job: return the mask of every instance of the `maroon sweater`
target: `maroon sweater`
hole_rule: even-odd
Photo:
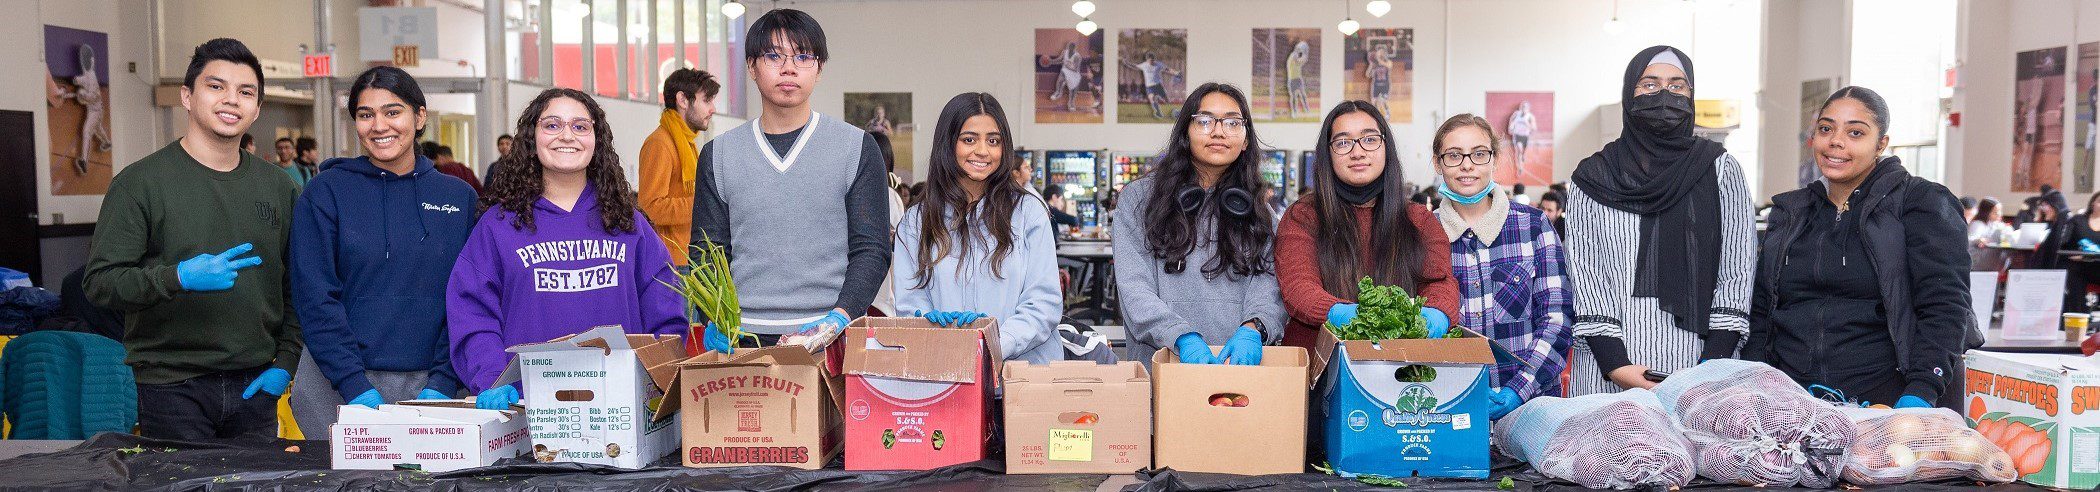
[[[1313,349],[1318,331],[1325,322],[1328,311],[1334,304],[1356,302],[1333,295],[1323,287],[1315,236],[1311,233],[1320,227],[1320,220],[1308,199],[1301,199],[1287,210],[1279,228],[1275,252],[1278,280],[1289,320],[1284,339],[1284,344]],[[1408,217],[1418,232],[1424,261],[1416,270],[1416,294],[1426,297],[1426,304],[1450,315],[1458,313],[1460,297],[1457,281],[1453,279],[1450,261],[1450,242],[1434,214],[1422,205],[1410,204],[1407,209]],[[1356,229],[1365,233],[1358,235],[1366,263],[1370,257],[1371,208],[1359,207],[1356,211]]]

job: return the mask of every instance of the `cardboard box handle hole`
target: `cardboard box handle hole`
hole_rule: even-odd
[[[1249,405],[1250,401],[1246,395],[1235,393],[1216,393],[1209,396],[1207,400],[1210,406],[1217,407],[1245,407]]]
[[[1058,420],[1061,424],[1074,425],[1092,425],[1098,423],[1099,418],[1097,414],[1090,412],[1066,412],[1059,415]]]
[[[594,393],[589,390],[560,390],[555,392],[555,398],[558,401],[571,402],[586,402],[594,400]]]

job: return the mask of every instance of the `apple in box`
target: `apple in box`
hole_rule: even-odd
[[[990,403],[999,372],[1000,361],[997,320],[988,318],[961,328],[941,328],[921,318],[862,318],[845,329],[845,467],[849,470],[922,470],[979,460],[987,456],[992,407]]]

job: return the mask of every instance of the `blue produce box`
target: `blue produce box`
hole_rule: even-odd
[[[1327,356],[1314,401],[1316,420],[1328,466],[1344,475],[1416,476],[1484,479],[1490,477],[1490,403],[1488,398],[1496,356],[1493,342],[1473,334],[1463,338],[1366,341],[1340,341],[1323,331],[1319,351]],[[1402,373],[1434,372],[1426,381],[1402,381]]]

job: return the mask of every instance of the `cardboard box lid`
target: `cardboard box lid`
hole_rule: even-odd
[[[1329,330],[1322,328],[1315,340],[1315,349],[1311,351],[1311,369],[1316,378],[1325,372],[1325,368],[1332,360],[1337,349],[1346,350],[1350,359],[1360,361],[1369,360],[1461,364],[1484,363],[1514,363],[1525,369],[1534,369],[1534,365],[1526,362],[1491,338],[1470,329],[1458,327],[1465,334],[1461,338],[1411,339],[1397,339],[1374,341],[1359,340],[1341,341]],[[1463,341],[1470,340],[1467,344],[1451,345],[1451,350],[1463,353],[1438,353],[1446,351],[1433,348],[1437,344],[1417,344],[1423,342]],[[1486,362],[1479,362],[1479,355],[1471,352],[1476,349],[1485,350],[1488,355]]]
[[[685,357],[682,337],[674,335],[628,334],[618,325],[601,325],[577,334],[565,336],[541,343],[520,344],[506,348],[506,352],[515,354],[575,350],[594,350],[608,356],[615,350],[632,350],[658,390],[669,392],[677,370],[674,364]],[[514,358],[498,383],[503,384],[516,380],[517,362]]]
[[[1135,361],[1123,361],[1112,364],[1102,364],[1091,361],[1055,361],[1045,364],[1032,364],[1025,361],[1005,361],[1002,379],[1006,384],[1089,384],[1112,383],[1146,383],[1152,380],[1144,365]]]
[[[471,404],[461,407],[448,405],[442,406],[423,404],[384,404],[375,409],[359,405],[344,405],[339,407],[336,425],[481,425],[494,422],[506,422],[520,415],[521,411],[483,410],[474,408]]]
[[[844,374],[957,383],[976,383],[979,366],[989,364],[993,384],[997,383],[1003,373],[1003,365],[987,361],[1001,361],[997,319],[987,317],[965,328],[941,328],[922,318],[884,318],[864,317],[855,321],[847,328],[843,369]]]
[[[2067,373],[2091,371],[2100,372],[2100,353],[2093,356],[2085,356],[2070,354],[1997,352],[1978,350],[1969,350],[1964,353],[1965,357],[1973,359],[1978,358],[1996,359],[2008,362]]]
[[[719,368],[774,366],[804,366],[812,368],[821,380],[816,390],[821,398],[827,400],[836,408],[843,408],[843,382],[829,373],[825,363],[799,346],[788,345],[755,348],[741,351],[733,355],[709,352],[670,364],[675,368],[673,380],[652,419],[657,421],[679,412],[685,398],[683,394],[684,372]]]

